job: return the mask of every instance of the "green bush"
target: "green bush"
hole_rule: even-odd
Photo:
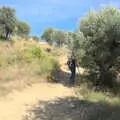
[[[38,75],[43,75],[47,74],[49,76],[53,75],[51,74],[54,70],[58,64],[57,60],[54,58],[53,57],[51,54],[45,52],[38,46],[31,46],[29,47],[28,47],[20,51],[17,51],[16,54],[16,63],[17,61],[19,62],[23,62],[21,61],[25,62],[32,64],[32,68],[34,73]]]
[[[5,76],[2,80],[3,81],[18,79],[12,72],[15,72],[15,74],[19,73],[19,75],[25,78],[25,77],[29,79],[29,78],[33,78],[34,82],[38,81],[37,80],[36,77],[39,78],[45,77],[46,78],[47,76],[51,76],[53,71],[55,71],[55,69],[58,64],[58,63],[54,56],[50,53],[48,53],[43,50],[39,45],[33,45],[29,44],[25,46],[24,46],[23,42],[21,46],[14,46],[16,45],[16,42],[14,43],[15,45],[11,46],[8,42],[5,42],[5,43],[1,41],[0,58],[0,66],[1,70],[5,70],[6,77],[7,75],[9,73],[11,73],[10,76],[9,75],[7,79]],[[12,75],[14,76],[16,77],[12,77]],[[19,44],[18,42],[17,44]],[[12,78],[14,79],[11,79]]]
[[[32,46],[30,47],[29,47],[23,50],[23,55],[25,59],[31,60],[36,59],[40,59],[42,56],[41,57],[42,53],[40,52],[42,52],[40,47],[36,46]]]
[[[31,47],[23,48],[25,49],[15,51],[14,56],[15,54],[16,58],[15,57],[16,61],[21,61],[28,62],[28,63],[38,59],[38,60],[41,59],[43,53],[44,54],[39,46],[29,46]]]
[[[75,53],[78,58],[80,62],[81,66],[89,70],[89,74],[91,79],[96,85],[105,86],[112,88],[115,86],[115,82],[117,74],[116,75],[117,72],[115,71],[119,71],[120,63],[120,38],[120,14],[120,10],[116,8],[110,7],[106,7],[108,8],[103,8],[98,11],[93,11],[88,13],[88,15],[81,20],[80,23],[79,29],[77,34],[74,46],[75,50]]]
[[[44,56],[44,58],[40,59],[38,62],[38,64],[39,68],[37,72],[39,75],[47,73],[49,73],[49,77],[51,75],[51,71],[52,73],[58,64],[57,62],[58,61],[54,59],[50,56]]]

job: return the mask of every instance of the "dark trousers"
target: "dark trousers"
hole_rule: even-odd
[[[76,72],[74,68],[72,71],[71,69],[70,81],[70,83],[74,84],[75,82],[75,76]]]

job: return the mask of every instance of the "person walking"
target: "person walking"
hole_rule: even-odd
[[[72,59],[69,59],[67,63],[69,68],[71,72],[70,79],[69,80],[70,84],[74,84],[75,83],[76,71],[76,62],[75,58],[70,58]]]

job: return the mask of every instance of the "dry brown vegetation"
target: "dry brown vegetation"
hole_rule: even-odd
[[[0,96],[8,93],[15,89],[20,89],[29,85],[32,83],[42,81],[44,81],[46,77],[50,74],[50,72],[53,68],[56,63],[51,54],[48,53],[41,49],[41,42],[40,44],[32,39],[27,39],[19,37],[14,37],[13,36],[12,41],[0,41]],[[47,46],[45,44],[44,48],[49,46]],[[43,48],[43,45],[42,46]]]

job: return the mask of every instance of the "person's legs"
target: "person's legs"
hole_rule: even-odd
[[[72,82],[74,85],[75,81],[75,72],[73,70],[72,77]]]
[[[75,71],[71,71],[70,82],[70,84],[74,84],[75,82]]]
[[[71,72],[69,80],[69,83],[73,82],[72,81],[72,70]]]

